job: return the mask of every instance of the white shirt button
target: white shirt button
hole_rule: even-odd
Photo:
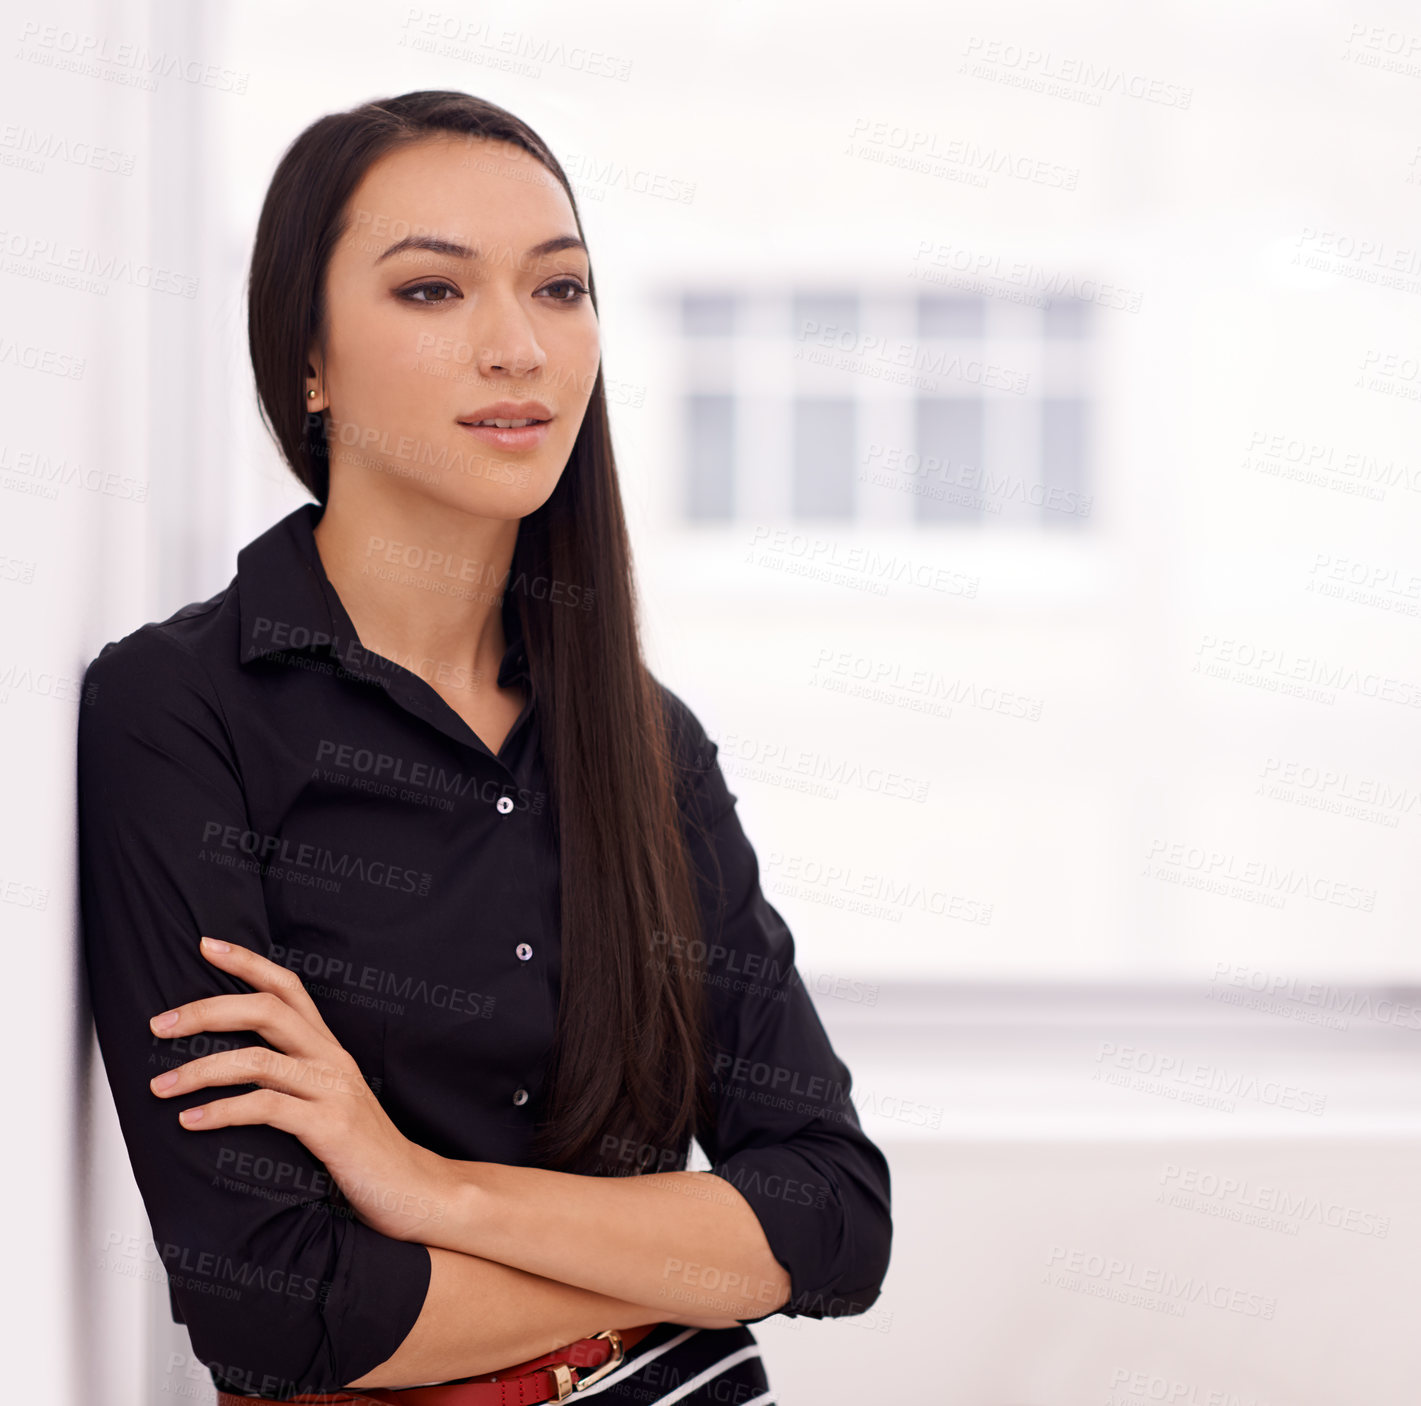
[[[519,1088],[513,1095],[512,1100],[514,1104],[520,1106],[527,1102],[529,1095],[527,1090],[523,1088]]]
[[[532,955],[532,948],[530,944],[526,942],[521,942],[516,949],[516,954],[521,961],[526,961],[530,959]]]
[[[507,814],[514,809],[514,802],[509,796],[501,796],[496,803],[496,809],[502,814]]]

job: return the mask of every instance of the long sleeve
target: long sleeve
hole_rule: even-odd
[[[251,989],[205,960],[197,943],[207,933],[270,955],[272,943],[261,878],[249,856],[211,843],[228,825],[249,830],[246,793],[223,707],[203,662],[168,634],[151,624],[103,649],[87,670],[78,727],[78,849],[82,940],[98,1042],[132,1167],[169,1283],[171,1302],[188,1328],[196,1356],[240,1392],[277,1399],[301,1392],[335,1391],[390,1357],[416,1322],[428,1288],[432,1265],[425,1245],[393,1240],[354,1219],[320,1161],[294,1136],[265,1124],[201,1131],[180,1127],[179,1110],[249,1091],[257,1085],[212,1086],[162,1100],[148,1088],[152,1076],[209,1052],[262,1044],[255,1032],[213,1032],[175,1041],[153,1035],[148,1019],[162,1010],[209,995]]]
[[[711,1077],[716,1125],[698,1137],[715,1173],[737,1188],[756,1212],[773,1254],[790,1276],[791,1298],[777,1313],[818,1318],[863,1314],[878,1298],[891,1253],[890,1173],[885,1156],[864,1132],[850,1096],[851,1072],[836,1054],[795,965],[795,943],[788,926],[762,893],[756,855],[744,832],[717,756],[718,748],[683,701],[670,693],[687,783],[687,837],[699,886],[715,1049]]]

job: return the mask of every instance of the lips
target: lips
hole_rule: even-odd
[[[550,423],[547,419],[516,427],[503,427],[460,421],[460,426],[465,432],[491,446],[510,451],[533,449],[543,443],[550,431]]]
[[[458,417],[458,423],[468,426],[494,421],[533,422],[546,422],[552,418],[553,412],[543,403],[535,401],[516,402],[512,401],[501,401],[475,409]]]

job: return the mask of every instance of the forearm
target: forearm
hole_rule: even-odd
[[[678,1311],[722,1315],[734,1319],[764,1316],[789,1300],[789,1276],[772,1254],[758,1218],[744,1197],[725,1179],[706,1172],[679,1171],[624,1177],[600,1177],[488,1162],[449,1161],[442,1215],[430,1222],[420,1237],[427,1242],[646,1307],[659,1321]]]
[[[533,1358],[606,1328],[627,1328],[648,1322],[679,1321],[675,1316],[474,1256],[430,1246],[431,1278],[425,1302],[417,1321],[397,1351],[375,1369],[344,1386],[399,1388],[483,1374]]]

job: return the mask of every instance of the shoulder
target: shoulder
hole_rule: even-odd
[[[737,797],[729,788],[718,759],[719,745],[709,736],[698,715],[682,696],[659,680],[654,680],[665,713],[670,756],[678,803],[682,811],[702,834],[710,833],[735,806]]]
[[[85,667],[80,714],[80,734],[102,728],[141,729],[145,723],[170,721],[183,717],[207,720],[220,717],[221,709],[214,674],[225,660],[236,657],[236,638],[226,626],[229,588],[205,601],[190,603],[163,620],[147,622],[118,639],[105,643]]]
[[[717,744],[710,739],[698,716],[683,697],[653,675],[653,683],[660,697],[667,724],[667,734],[673,761],[678,771],[693,775],[707,774],[715,764],[718,750]]]

